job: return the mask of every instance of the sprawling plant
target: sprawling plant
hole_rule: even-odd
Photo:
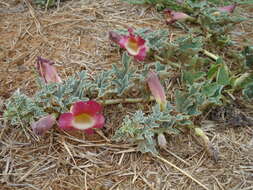
[[[120,63],[113,64],[111,69],[97,73],[92,79],[85,70],[64,80],[59,76],[53,62],[39,57],[37,61],[37,67],[40,77],[37,81],[39,90],[31,97],[18,90],[7,100],[4,116],[14,126],[31,126],[36,135],[43,135],[56,124],[63,130],[80,130],[92,135],[95,129],[104,127],[106,117],[103,113],[102,106],[118,103],[132,103],[156,101],[148,110],[138,110],[132,114],[127,115],[113,137],[114,141],[123,141],[135,144],[141,152],[157,153],[157,144],[164,148],[166,144],[166,135],[177,134],[183,129],[187,128],[202,139],[206,148],[210,155],[217,159],[217,152],[200,126],[199,117],[205,112],[214,107],[230,103],[234,93],[241,93],[246,101],[253,101],[253,48],[249,46],[245,47],[243,52],[236,52],[240,65],[240,71],[233,69],[225,56],[218,56],[208,51],[213,51],[217,54],[229,44],[233,44],[231,40],[229,31],[233,29],[234,25],[246,19],[231,15],[237,5],[230,5],[224,6],[222,2],[216,1],[198,1],[188,0],[182,1],[160,0],[145,0],[141,1],[125,0],[128,2],[137,4],[150,3],[165,8],[170,8],[164,11],[167,23],[187,31],[188,34],[169,42],[169,34],[168,30],[132,29],[109,31],[109,39],[124,50]],[[138,89],[138,97],[132,95],[132,91]],[[173,87],[173,91],[168,90],[168,81]],[[194,23],[194,29],[190,29],[192,23]]]

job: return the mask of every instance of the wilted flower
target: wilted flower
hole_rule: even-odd
[[[37,68],[41,77],[43,78],[46,83],[61,82],[62,82],[61,78],[59,76],[55,67],[54,66],[54,62],[51,61],[40,57],[38,57],[37,60]]]
[[[100,104],[95,101],[91,100],[89,101],[83,102],[85,101],[80,101],[73,104],[70,110],[70,112],[61,114],[61,115],[58,122],[59,123],[59,127],[64,130],[75,130],[75,129],[79,130],[83,130],[88,134],[93,134],[94,132],[93,128],[101,128],[104,126],[105,120],[104,116],[101,114],[102,110],[102,108]]]
[[[222,7],[218,7],[217,9],[221,12],[224,12],[233,13],[234,9],[236,8],[236,4],[232,5],[230,5]]]
[[[160,108],[162,111],[166,109],[167,102],[163,86],[162,86],[158,77],[156,73],[152,71],[151,70],[148,74],[147,78],[147,82],[150,90],[155,99],[160,106]]]
[[[110,31],[109,34],[109,39],[114,42],[114,43],[119,44],[120,40],[121,40],[122,36],[117,33],[118,32]]]
[[[110,40],[111,40],[119,45],[121,46],[119,47],[126,49],[130,55],[134,56],[135,59],[139,61],[143,61],[145,58],[148,50],[148,46],[146,44],[146,40],[145,40],[140,36],[136,36],[134,33],[132,28],[130,28],[128,29],[129,35],[120,35],[113,31],[109,32],[109,36]]]
[[[31,128],[32,126],[33,131],[36,135],[41,136],[45,134],[49,129],[51,129],[56,122],[56,120],[53,115],[48,115],[44,117],[43,117],[37,121],[33,123],[32,122]]]
[[[171,24],[179,20],[183,21],[186,20],[190,20],[192,21],[196,19],[182,12],[177,12],[172,10],[168,8],[164,10],[164,12],[166,16],[166,22],[167,24]]]

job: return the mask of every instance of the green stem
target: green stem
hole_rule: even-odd
[[[124,103],[133,103],[148,102],[152,101],[155,99],[152,97],[148,97],[150,98],[131,98],[115,99],[103,100],[99,100],[97,101],[103,105],[110,105]]]

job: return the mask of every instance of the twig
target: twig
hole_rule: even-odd
[[[35,14],[35,12],[32,6],[29,1],[25,0],[23,0],[29,9],[31,15],[34,19],[35,24],[37,29],[37,31],[39,34],[43,34],[41,32],[41,25],[38,19]]]
[[[2,130],[1,129],[0,136],[0,140],[1,140],[5,130],[7,129],[7,124],[6,126],[7,121],[5,120],[3,120],[3,126],[1,126]],[[0,124],[1,125],[1,122]]]
[[[104,138],[105,141],[110,142],[112,141],[106,137],[101,131],[97,130],[95,130],[97,134],[101,136],[103,138]]]
[[[221,184],[215,176],[212,177],[214,178],[218,185],[221,190],[225,190]]]
[[[65,139],[60,143],[63,144],[64,148],[66,149],[73,161],[75,165],[76,167],[77,165],[73,155],[70,150],[66,143],[65,144]]]
[[[179,160],[188,166],[191,166],[190,163],[187,162],[180,157],[175,154],[166,148],[164,148],[164,150]]]
[[[122,179],[124,180],[121,180],[113,185],[109,190],[112,190],[126,179]]]
[[[17,182],[19,183],[26,179],[35,169],[37,169],[38,166],[46,160],[42,160],[42,161],[36,163],[34,167],[33,167],[29,170],[21,177],[20,178]]]
[[[189,178],[195,182],[206,190],[210,190],[208,188],[196,179],[194,178],[189,174],[185,171],[179,168],[175,165],[162,157],[156,154],[153,154],[153,156],[154,156],[160,160],[176,169]]]
[[[219,57],[208,51],[203,49],[202,51],[203,53],[204,54],[209,57],[215,60],[216,61],[217,61]]]
[[[140,175],[139,175],[145,183],[149,186],[151,190],[156,190],[147,180],[146,178]]]

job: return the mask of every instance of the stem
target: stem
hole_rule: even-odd
[[[180,64],[172,62],[168,60],[169,61],[165,62],[164,58],[161,57],[157,55],[154,56],[156,60],[157,59],[159,61],[164,62],[169,65],[173,66],[171,67],[181,68]]]
[[[212,53],[204,49],[202,50],[203,54],[204,54],[209,57],[215,60],[216,61],[217,61],[219,57]]]
[[[128,98],[118,99],[102,100],[98,100],[98,102],[104,105],[110,105],[124,103],[133,103],[148,102],[152,101],[155,99],[152,97],[148,97],[150,98]]]

